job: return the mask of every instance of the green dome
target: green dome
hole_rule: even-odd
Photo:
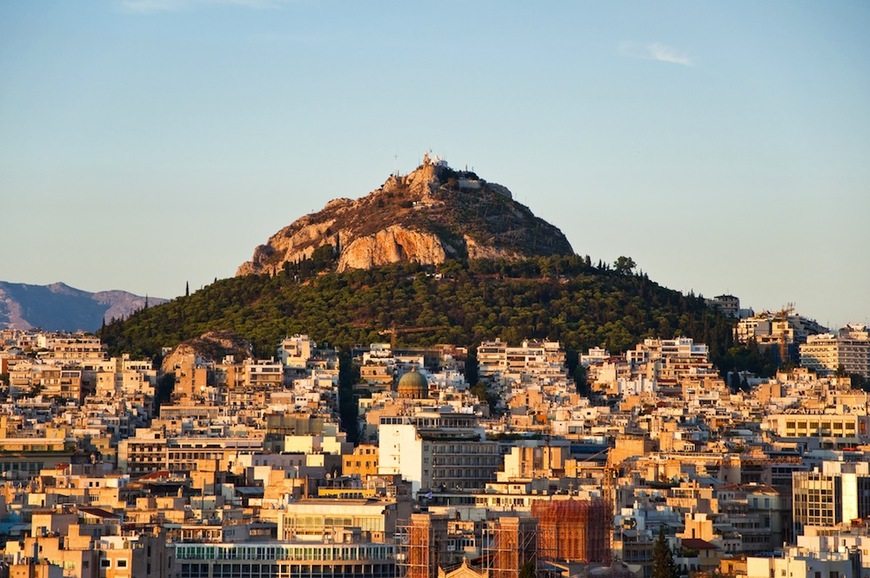
[[[428,382],[424,376],[415,369],[413,369],[402,376],[398,383],[398,391],[399,397],[418,399],[428,397]]]

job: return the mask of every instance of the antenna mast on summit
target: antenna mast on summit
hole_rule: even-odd
[[[394,174],[397,178],[399,175],[398,156],[397,154],[394,155],[395,163],[395,172]]]

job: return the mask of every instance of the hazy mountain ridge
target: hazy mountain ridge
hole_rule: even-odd
[[[144,307],[147,299],[149,305],[156,305],[166,302],[166,299],[139,296],[125,291],[118,290],[102,291],[93,293],[71,287],[61,282],[48,285],[35,285],[0,281],[0,327],[19,329],[41,328],[45,330],[70,331],[84,330],[93,332],[100,328],[104,319],[108,321],[125,317]]]
[[[469,259],[492,258],[514,260],[539,256],[572,255],[574,251],[564,235],[558,228],[537,217],[525,206],[515,201],[507,187],[485,181],[472,172],[453,170],[443,161],[425,156],[422,164],[415,171],[403,176],[392,175],[380,188],[357,200],[342,198],[330,201],[321,211],[304,216],[281,230],[255,249],[252,259],[238,267],[237,275],[268,273],[274,275],[290,264],[311,258],[317,249],[326,245],[333,247],[337,270],[364,269],[403,262],[437,265],[449,259]]]

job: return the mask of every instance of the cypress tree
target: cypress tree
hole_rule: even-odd
[[[653,555],[652,578],[679,578],[680,574],[674,561],[673,554],[669,547],[665,537],[664,528],[662,528],[659,533],[657,540],[654,546]]]

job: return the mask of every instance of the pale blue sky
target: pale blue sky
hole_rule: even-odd
[[[823,323],[870,322],[870,4],[866,2],[522,2],[491,0],[429,2],[232,0],[10,1],[0,7],[0,280],[40,284],[62,281],[85,290],[121,289],[169,298],[232,274],[256,247],[284,225],[340,196],[360,197],[380,185],[395,168],[407,173],[430,148],[457,167],[472,167],[485,179],[505,185],[538,215],[563,229],[577,253],[608,261],[630,254],[653,279],[666,286],[710,296],[728,291],[758,310],[794,302],[800,312]]]

